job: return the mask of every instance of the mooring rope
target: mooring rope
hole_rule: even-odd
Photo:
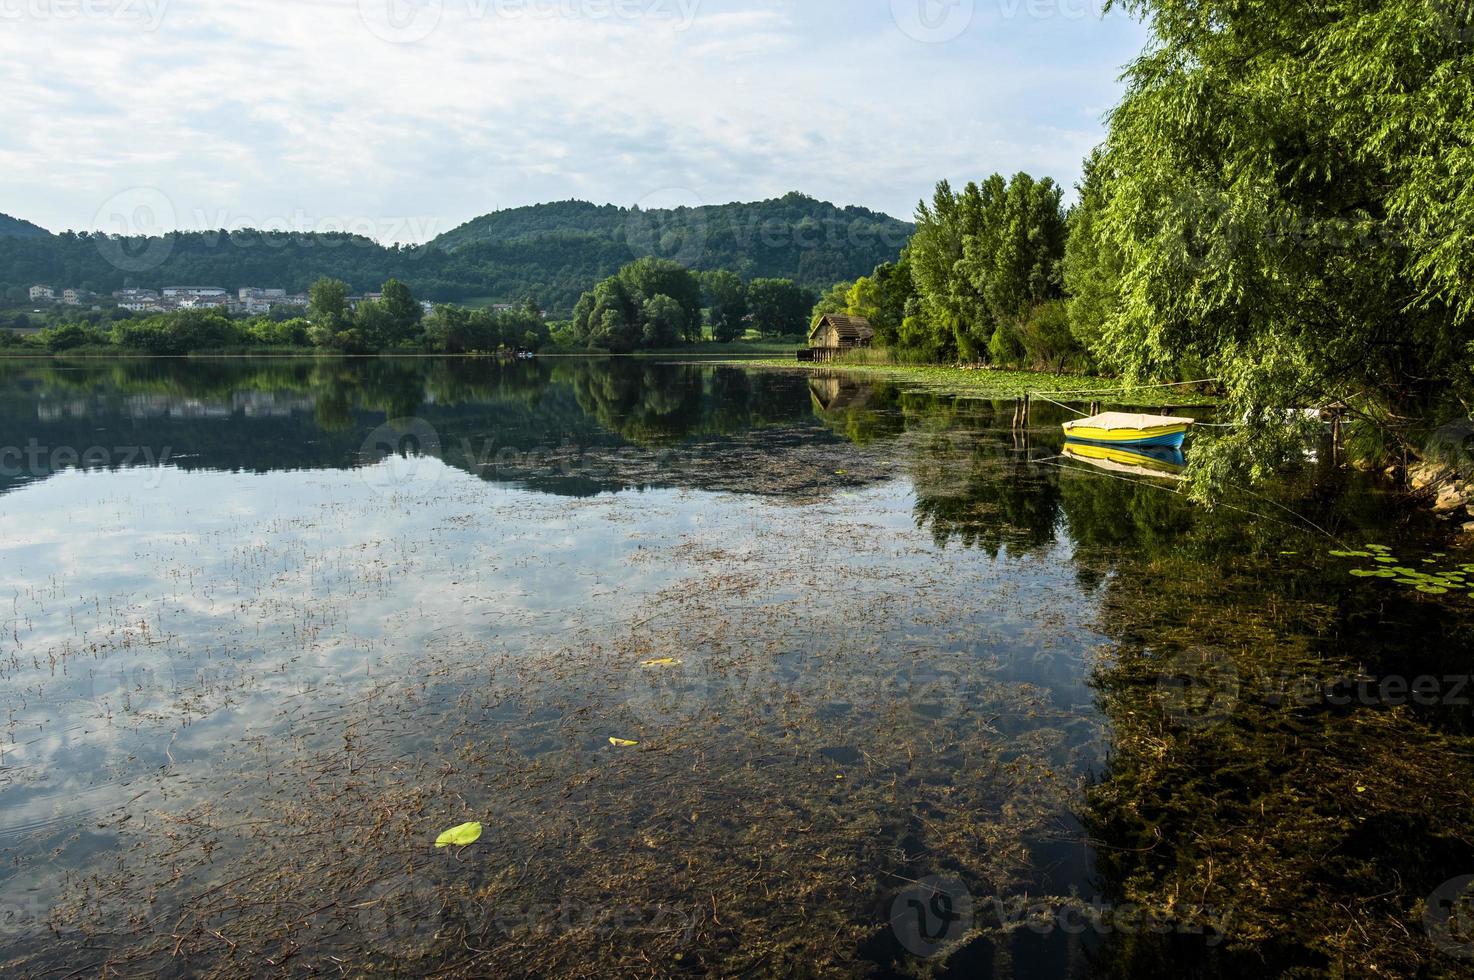
[[[1035,395],[1056,394],[1106,394],[1124,391],[1147,390],[1221,382],[1217,377],[1199,380],[1148,385],[1134,385],[1100,389],[1068,389],[1036,391],[1030,393]]]
[[[1088,417],[1088,413],[1080,411],[1070,406],[1047,397],[1038,393],[1030,393],[1042,400],[1048,402],[1082,417]]]

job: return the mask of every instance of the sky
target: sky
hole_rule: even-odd
[[[1103,117],[1121,97],[1120,70],[1145,44],[1146,29],[1118,9],[1102,16],[1098,0],[33,0],[0,0],[0,211],[49,228],[128,233],[254,227],[308,231],[350,230],[386,242],[421,242],[491,210],[567,199],[655,207],[766,199],[794,191],[909,218],[941,177],[956,183],[1020,169],[1073,186],[1083,158],[1104,135]]]

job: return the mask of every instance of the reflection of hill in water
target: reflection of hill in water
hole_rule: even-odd
[[[262,473],[278,470],[339,469],[363,465],[363,444],[386,420],[417,418],[436,430],[445,463],[487,479],[516,483],[551,494],[584,495],[635,487],[662,486],[798,497],[883,479],[886,470],[870,465],[815,417],[804,381],[791,376],[633,361],[501,363],[493,360],[248,361],[88,363],[10,362],[0,365],[0,446],[18,449],[0,479],[0,492],[41,479],[89,455],[91,466],[122,466],[164,457],[177,468]]]

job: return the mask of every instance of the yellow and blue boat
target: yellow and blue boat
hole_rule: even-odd
[[[1092,465],[1111,472],[1161,478],[1179,479],[1187,466],[1181,448],[1161,446],[1119,446],[1066,440],[1062,451],[1065,457]]]
[[[1064,423],[1063,428],[1068,439],[1114,446],[1163,446],[1173,448],[1180,448],[1188,430],[1196,420],[1188,418],[1113,412],[1106,413]]]

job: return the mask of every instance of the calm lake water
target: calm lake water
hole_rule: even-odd
[[[640,361],[407,360],[0,361],[0,645],[0,970],[31,975],[485,975],[671,975],[1214,976],[1301,969],[1304,975],[1461,975],[1474,951],[1458,902],[1474,868],[1474,685],[1468,685],[1474,555],[1451,548],[1436,525],[1355,477],[1311,463],[1272,491],[1208,511],[1188,504],[1171,480],[1061,456],[1063,409],[1036,410],[1029,432],[1011,431],[1012,401],[961,400],[836,377]],[[474,846],[436,850],[436,835],[468,820],[484,825]]]

